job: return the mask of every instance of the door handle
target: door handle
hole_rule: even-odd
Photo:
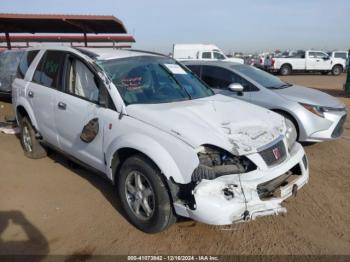
[[[64,103],[63,102],[59,102],[58,104],[58,108],[62,110],[66,110],[67,105]]]
[[[320,60],[318,59],[315,61],[320,62]]]
[[[34,97],[34,93],[31,91],[28,92],[28,97],[33,98]]]

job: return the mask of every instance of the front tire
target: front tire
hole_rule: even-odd
[[[335,65],[332,69],[332,74],[335,76],[337,76],[341,74],[343,70],[342,66],[338,65]]]
[[[173,212],[171,200],[165,183],[159,170],[150,160],[143,156],[139,155],[135,155],[127,159],[122,165],[120,170],[117,184],[118,188],[118,191],[122,206],[126,213],[131,223],[140,230],[147,233],[157,233],[163,231],[176,222],[176,219]]]
[[[20,127],[21,129],[20,134],[21,144],[24,151],[25,156],[32,159],[38,159],[43,158],[47,156],[47,153],[45,149],[40,143],[36,137],[34,128],[33,127],[30,121],[27,117],[23,117],[21,120]]]

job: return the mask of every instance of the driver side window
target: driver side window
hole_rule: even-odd
[[[244,92],[258,91],[258,89],[252,84],[240,76],[229,70],[224,68],[213,66],[203,66],[202,69],[202,80],[207,83],[210,87],[225,90],[227,90],[229,85],[233,83],[237,83],[242,85],[244,88]]]
[[[227,89],[228,87],[232,82],[232,72],[226,69],[214,66],[203,66],[202,69],[202,80],[207,83],[210,87],[220,89]]]
[[[94,74],[91,71],[84,63],[77,59],[69,57],[67,81],[68,84],[67,87],[67,92],[73,95],[83,98],[92,102],[97,103],[99,99],[99,89],[96,83]]]

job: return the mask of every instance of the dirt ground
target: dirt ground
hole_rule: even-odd
[[[298,194],[296,198],[289,199],[285,204],[288,210],[286,216],[268,217],[260,218],[250,223],[235,225],[229,228],[215,227],[189,221],[179,222],[167,231],[156,235],[148,235],[141,232],[128,223],[120,210],[114,187],[103,179],[81,168],[71,168],[62,156],[55,154],[40,160],[31,160],[24,157],[18,138],[12,135],[0,135],[0,254],[62,254],[66,255],[115,254],[213,254],[350,254],[350,124],[348,119],[343,137],[336,141],[309,145],[305,147],[311,165],[310,182]],[[323,90],[337,97],[350,107],[350,100],[341,89],[346,76],[297,75],[284,78],[289,82],[300,84]],[[10,110],[8,105],[0,101],[0,115],[8,114]]]

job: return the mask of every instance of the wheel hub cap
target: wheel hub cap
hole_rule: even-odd
[[[153,215],[155,208],[155,198],[153,190],[149,181],[141,172],[137,171],[131,171],[127,176],[125,183],[125,192],[127,201],[129,206],[131,210],[135,216],[142,220],[148,220]]]

